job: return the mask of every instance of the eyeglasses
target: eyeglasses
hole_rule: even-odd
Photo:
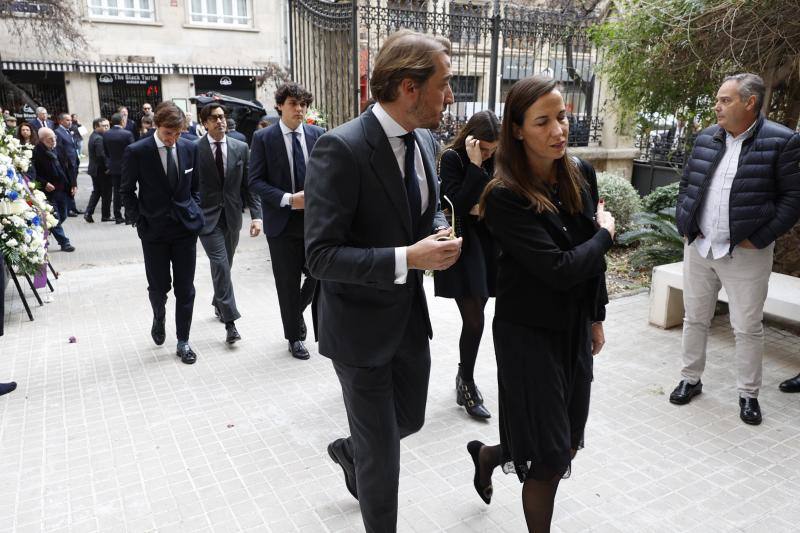
[[[224,114],[213,114],[209,116],[210,119],[218,121],[222,121],[226,120],[226,118]]]

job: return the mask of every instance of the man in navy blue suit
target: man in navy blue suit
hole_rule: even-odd
[[[135,141],[134,136],[130,131],[122,128],[122,115],[116,112],[110,119],[111,128],[103,135],[103,141],[107,162],[108,172],[111,178],[113,198],[113,211],[116,224],[122,224],[124,221],[122,213],[122,202],[120,190],[121,185],[122,165],[123,156],[125,149]]]
[[[176,315],[177,354],[186,365],[196,362],[196,355],[189,345],[189,338],[195,293],[194,282],[197,237],[203,227],[204,219],[199,203],[199,186],[197,177],[193,172],[196,146],[180,137],[185,118],[183,111],[170,101],[157,105],[154,118],[156,133],[132,144],[125,149],[122,162],[122,184],[121,189],[127,221],[135,225],[142,243],[149,297],[154,314],[151,335],[157,346],[165,343],[165,306],[169,290],[173,287],[176,300]],[[171,284],[170,269],[175,280]]]
[[[76,143],[71,132],[72,122],[71,114],[66,113],[60,113],[57,118],[59,126],[54,130],[57,137],[58,143],[56,150],[60,161],[64,169],[70,177],[72,184],[75,189],[67,198],[68,212],[68,216],[74,217],[84,212],[78,210],[75,203],[74,195],[77,189],[77,180],[79,165],[79,157]]]
[[[31,121],[32,126],[37,133],[39,129],[44,128],[48,128],[53,129],[54,125],[52,121],[48,120],[47,116],[48,114],[46,108],[42,107],[36,107],[36,113],[37,117]]]
[[[299,359],[309,359],[309,353],[302,341],[306,338],[306,326],[302,314],[312,299],[316,282],[309,274],[305,266],[304,225],[304,189],[306,165],[315,142],[324,132],[322,128],[304,123],[308,106],[313,100],[312,94],[296,82],[279,86],[275,94],[276,109],[281,118],[278,122],[255,133],[251,145],[249,177],[250,190],[261,196],[264,228],[269,247],[284,331],[292,356]],[[307,277],[301,287],[302,273]]]

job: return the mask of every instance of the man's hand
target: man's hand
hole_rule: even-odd
[[[257,237],[261,232],[263,227],[262,225],[262,221],[260,220],[253,220],[251,221],[250,230],[250,236],[253,237]]]
[[[602,349],[605,343],[605,339],[603,326],[603,322],[595,322],[591,325],[592,345],[592,356],[597,355]]]
[[[48,192],[52,192],[56,189],[55,188],[52,184],[48,182],[45,186],[45,191]]]
[[[74,185],[70,190],[70,196],[75,196],[77,189],[76,185],[75,187]]]
[[[757,248],[749,239],[745,239],[745,240],[741,242],[738,246],[739,246],[746,249],[757,249]]]
[[[296,193],[292,194],[291,199],[291,208],[294,210],[304,210],[304,190]]]
[[[445,229],[427,237],[415,243],[407,248],[407,264],[409,269],[426,270],[445,270],[454,264],[459,257],[462,243],[462,238],[443,240],[436,240],[443,237],[447,237],[451,234],[449,229]]]

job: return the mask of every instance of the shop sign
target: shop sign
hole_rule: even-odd
[[[222,86],[229,86],[233,83],[230,77],[226,76],[224,76],[220,78],[219,84]]]

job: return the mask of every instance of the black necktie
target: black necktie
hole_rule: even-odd
[[[171,188],[173,191],[177,188],[178,178],[178,171],[172,153],[173,147],[169,146],[165,146],[166,150],[167,158],[167,178]]]
[[[216,145],[215,160],[216,166],[220,180],[220,181],[224,181],[224,166],[222,154],[222,142],[215,142],[214,144]]]
[[[302,149],[299,138],[299,132],[292,132],[293,139],[292,142],[293,165],[295,188],[295,192],[299,192],[304,190],[304,183],[306,171],[306,165]]]
[[[415,139],[413,131],[401,136],[405,143],[404,178],[411,216],[413,232],[416,235],[421,215],[421,197],[415,163]]]

